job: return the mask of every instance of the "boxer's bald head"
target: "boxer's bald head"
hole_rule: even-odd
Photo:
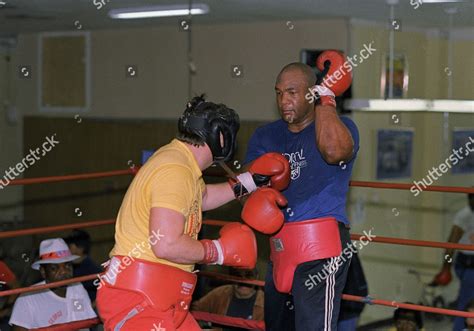
[[[278,108],[283,120],[288,123],[289,130],[295,132],[299,132],[314,121],[314,104],[311,100],[311,95],[309,91],[310,87],[314,86],[316,82],[316,76],[311,67],[302,63],[290,63],[281,70],[277,77],[275,85],[276,99]]]
[[[284,66],[278,75],[276,80],[276,84],[278,84],[286,73],[295,72],[299,72],[307,85],[307,87],[310,87],[316,84],[316,80],[317,78],[315,73],[313,69],[309,66],[303,63],[298,62],[294,62]]]

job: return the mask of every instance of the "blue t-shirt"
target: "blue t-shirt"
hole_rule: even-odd
[[[288,206],[283,209],[287,222],[292,222],[331,216],[344,223],[349,224],[346,214],[346,198],[353,166],[359,146],[359,137],[358,130],[354,122],[345,116],[340,118],[350,131],[354,142],[354,155],[350,162],[339,165],[333,165],[326,163],[316,145],[315,126],[314,122],[298,133],[294,133],[288,130],[287,124],[281,119],[258,128],[251,137],[248,146],[245,163],[249,163],[267,152],[279,152],[289,160],[291,167],[291,181],[289,187],[282,192],[288,200]]]

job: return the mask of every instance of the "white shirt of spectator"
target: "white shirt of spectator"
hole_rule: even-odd
[[[46,327],[52,325],[88,319],[98,317],[93,309],[87,292],[81,283],[75,283],[68,286],[65,298],[59,296],[49,289],[43,291],[27,293],[20,296],[15,302],[9,324],[16,325],[29,329],[34,328]],[[43,281],[35,285],[45,284],[45,281]]]
[[[469,206],[462,209],[455,215],[454,220],[454,224],[460,227],[464,232],[464,233],[459,242],[461,244],[474,245],[474,213]],[[463,254],[474,255],[474,251],[460,250]]]

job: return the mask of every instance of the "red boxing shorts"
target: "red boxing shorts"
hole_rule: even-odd
[[[293,279],[295,270],[298,265],[305,262],[340,256],[342,249],[337,219],[331,217],[327,217],[297,222],[285,223],[281,230],[275,235],[270,238],[270,243],[271,253],[270,258],[273,263],[273,277],[276,289],[280,292],[285,293],[290,293],[292,288]]]
[[[171,266],[138,259],[132,259],[126,256],[113,256],[106,271],[102,276],[97,295],[97,306],[101,317],[104,322],[105,330],[185,330],[201,330],[189,311],[190,305],[196,282],[196,275]]]

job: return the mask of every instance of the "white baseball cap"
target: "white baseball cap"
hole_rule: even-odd
[[[55,238],[53,239],[49,239],[43,240],[40,244],[40,249],[39,253],[40,259],[32,264],[32,269],[39,270],[41,264],[56,264],[74,261],[80,257],[72,254],[68,246],[63,239],[59,238]]]

